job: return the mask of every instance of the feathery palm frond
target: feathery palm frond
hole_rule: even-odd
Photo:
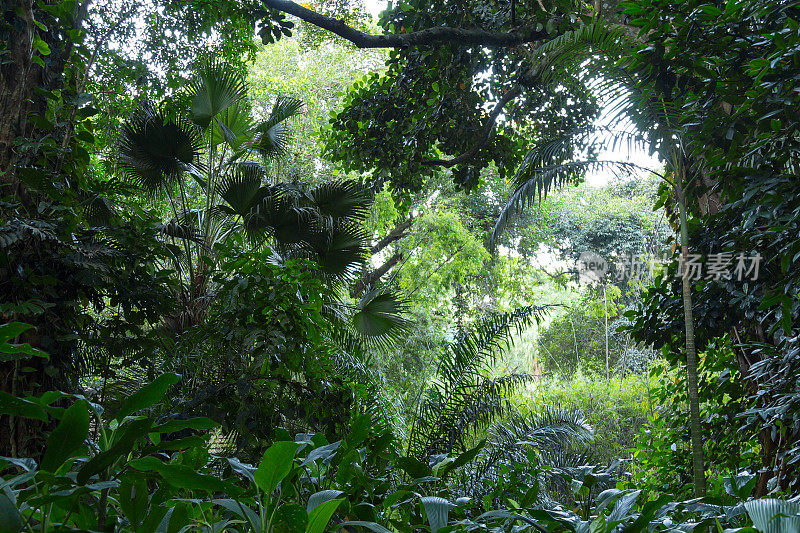
[[[481,499],[487,487],[492,485],[500,476],[504,466],[509,466],[516,462],[526,463],[535,457],[539,464],[551,467],[565,467],[585,464],[579,448],[594,439],[594,430],[580,411],[552,407],[548,407],[541,413],[530,413],[526,415],[516,410],[505,420],[496,422],[490,429],[488,442],[463,481],[468,485],[468,491],[473,498]]]
[[[191,99],[191,117],[194,123],[205,129],[209,127],[212,121],[228,108],[238,103],[247,96],[247,88],[243,74],[229,65],[217,61],[205,61],[199,65],[189,86],[189,95]]]
[[[677,112],[661,99],[650,98],[642,81],[649,73],[634,70],[625,60],[627,53],[634,49],[634,43],[625,31],[596,23],[565,33],[540,47],[537,51],[541,58],[535,69],[534,81],[549,84],[567,83],[574,77],[589,78],[586,83],[599,98],[606,101],[607,121],[614,126],[610,128],[593,125],[575,130],[555,139],[546,139],[540,142],[527,153],[514,179],[517,188],[501,211],[492,234],[492,241],[496,240],[508,224],[511,215],[537,199],[542,200],[552,189],[579,182],[587,171],[608,170],[620,175],[648,169],[627,161],[573,160],[574,155],[580,148],[629,147],[647,147],[653,152],[676,140],[668,132],[669,125],[673,123]]]
[[[286,154],[291,140],[291,134],[286,121],[300,113],[304,102],[295,98],[284,96],[278,96],[269,117],[254,128],[257,133],[253,147],[264,159],[271,160]]]
[[[612,172],[617,176],[628,176],[635,172],[649,170],[635,163],[625,161],[603,160],[587,160],[585,161],[568,161],[558,164],[537,168],[527,164],[524,160],[522,165],[514,179],[517,185],[515,190],[502,209],[494,228],[491,238],[494,242],[506,228],[513,214],[524,209],[538,199],[542,200],[554,189],[561,188],[567,185],[579,183],[586,172],[603,170]]]
[[[462,334],[449,347],[441,359],[436,382],[426,392],[426,397],[419,408],[412,426],[408,447],[409,453],[423,459],[437,453],[463,452],[469,438],[476,429],[487,427],[495,418],[504,412],[508,404],[507,395],[529,379],[527,375],[515,374],[498,378],[487,377],[489,366],[495,362],[501,349],[510,345],[512,335],[541,320],[549,306],[521,308],[513,312],[489,317],[483,320],[470,331]]]
[[[179,115],[168,114],[163,108],[158,110],[148,105],[142,105],[121,128],[119,146],[119,163],[126,175],[149,193],[154,194],[161,188],[177,181],[188,167],[199,165],[199,159],[202,148],[202,139],[199,131],[188,121]]]

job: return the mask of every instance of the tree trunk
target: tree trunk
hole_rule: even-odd
[[[676,168],[674,188],[678,204],[680,220],[681,254],[684,270],[681,274],[682,282],[682,296],[684,311],[686,352],[687,360],[687,387],[689,407],[690,429],[694,488],[696,497],[703,497],[706,493],[706,484],[704,464],[702,435],[700,419],[699,397],[698,361],[695,343],[691,290],[691,282],[687,268],[689,252],[688,239],[687,209],[683,187],[684,181],[682,168]]]
[[[19,192],[14,165],[16,160],[15,139],[29,133],[30,127],[26,119],[31,102],[32,90],[35,85],[33,57],[33,44],[35,33],[34,4],[33,0],[13,0],[3,11],[4,18],[16,19],[16,24],[8,24],[8,32],[5,36],[7,51],[0,69],[0,178],[4,185],[10,185],[12,194]]]
[[[607,382],[610,378],[609,359],[609,345],[608,322],[608,312],[607,303],[606,284],[603,285],[604,307],[605,329],[605,354],[606,374],[606,378]]]

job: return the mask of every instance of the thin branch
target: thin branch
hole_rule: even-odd
[[[494,46],[511,47],[526,43],[544,40],[551,38],[544,29],[539,31],[529,28],[521,28],[506,32],[497,32],[478,29],[466,29],[441,26],[408,33],[377,35],[366,34],[348,25],[343,21],[321,14],[289,0],[263,0],[263,6],[295,16],[306,22],[327,30],[353,43],[359,48],[401,48],[418,45],[427,45],[448,43],[469,46]]]
[[[476,143],[467,151],[451,159],[426,159],[420,163],[433,166],[436,165],[449,168],[464,162],[471,160],[488,140],[495,127],[497,119],[507,104],[521,94],[521,86],[518,85],[504,94],[492,110],[484,126],[480,137]]]

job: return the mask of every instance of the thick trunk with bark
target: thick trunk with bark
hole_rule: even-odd
[[[3,11],[4,20],[13,20],[7,27],[7,32],[4,36],[6,51],[3,62],[0,66],[0,174],[3,184],[17,186],[14,164],[16,160],[15,142],[17,138],[29,136],[32,128],[27,120],[27,115],[32,104],[33,90],[37,83],[37,72],[42,69],[33,63],[33,46],[35,31],[34,4],[33,0],[13,0]]]

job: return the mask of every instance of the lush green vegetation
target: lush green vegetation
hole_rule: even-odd
[[[373,532],[431,531],[647,532],[662,531],[795,533],[800,530],[800,189],[800,0],[499,1],[399,0],[374,16],[361,2],[189,0],[9,0],[0,11],[0,532],[44,531]]]

